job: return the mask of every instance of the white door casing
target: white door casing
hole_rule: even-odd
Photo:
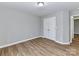
[[[72,43],[72,39],[74,38],[74,21],[73,16],[71,16],[70,25],[70,43]]]

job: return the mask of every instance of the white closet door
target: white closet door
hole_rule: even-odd
[[[49,23],[48,19],[44,19],[44,37],[48,38],[49,37],[48,28],[49,26],[48,21]]]
[[[44,19],[44,36],[50,39],[55,40],[56,38],[56,17],[50,17],[52,18],[48,18]]]
[[[49,18],[49,38],[53,40],[57,39],[56,38],[56,17],[51,17],[53,18]]]

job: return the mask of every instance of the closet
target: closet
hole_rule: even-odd
[[[48,18],[44,18],[44,19],[43,23],[44,21],[43,26],[44,26],[43,29],[44,27],[43,33],[44,31],[44,37],[45,37],[52,40],[56,40],[56,17],[52,17]]]

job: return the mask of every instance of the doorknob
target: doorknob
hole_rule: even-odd
[[[47,30],[50,31],[50,29]]]

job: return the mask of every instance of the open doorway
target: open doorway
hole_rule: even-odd
[[[75,42],[79,44],[79,16],[73,16],[71,19],[71,43],[74,43]]]
[[[79,16],[74,16],[74,39],[72,40],[79,41]]]

